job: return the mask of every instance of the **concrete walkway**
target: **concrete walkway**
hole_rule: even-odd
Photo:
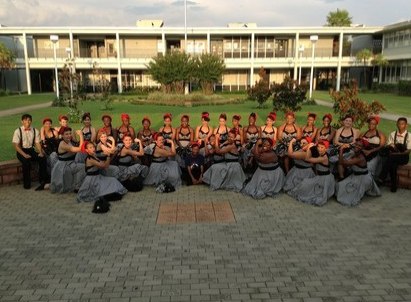
[[[49,102],[45,103],[39,104],[29,106],[19,107],[7,110],[0,111],[0,118],[3,117],[9,116],[22,113],[28,113],[32,110],[44,108],[51,107],[52,103],[53,102]]]
[[[75,194],[54,195],[47,191],[24,190],[20,185],[0,188],[0,301],[105,301],[109,302],[156,301],[254,301],[299,302],[411,301],[411,242],[409,232],[411,228],[409,190],[399,190],[395,195],[383,187],[383,196],[378,198],[365,198],[359,206],[352,208],[343,207],[332,198],[323,208],[303,204],[282,193],[276,198],[255,200],[233,192],[221,191],[211,192],[207,186],[183,187],[174,193],[159,194],[149,187],[140,192],[127,194],[123,200],[112,204],[112,210],[106,214],[91,214],[92,204],[79,204],[75,202]],[[230,201],[236,222],[210,222],[178,224],[156,224],[160,204],[212,202],[217,203]]]
[[[394,114],[386,113],[380,113],[378,116],[384,119],[390,120],[393,121],[397,121],[398,118],[402,117],[406,117],[408,121],[410,124],[411,120],[411,117],[407,117],[408,116]],[[319,100],[315,100],[315,102],[319,105],[332,108],[333,107],[333,103],[325,101]]]

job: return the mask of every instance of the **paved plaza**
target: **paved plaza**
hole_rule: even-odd
[[[364,198],[361,205],[354,208],[343,207],[333,199],[322,208],[306,205],[292,199],[285,194],[262,200],[254,200],[236,193],[224,191],[211,192],[207,186],[183,187],[176,192],[167,194],[155,193],[154,188],[146,188],[141,192],[127,194],[123,200],[112,204],[112,210],[106,214],[91,214],[92,204],[79,204],[75,202],[75,194],[53,195],[47,191],[23,190],[21,186],[0,187],[0,301],[97,301],[120,302],[143,301],[251,301],[316,302],[411,301],[411,208],[410,191],[400,190],[394,195],[385,187],[381,198]],[[157,223],[160,205],[176,204],[212,203],[217,210],[220,203],[231,208],[236,220],[229,222],[213,221],[169,222]]]

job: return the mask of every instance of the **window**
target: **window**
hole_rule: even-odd
[[[114,54],[115,50],[114,52],[114,43],[108,43],[108,54],[110,55]]]

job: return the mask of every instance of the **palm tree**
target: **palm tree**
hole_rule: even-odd
[[[3,69],[7,69],[9,70],[15,67],[15,57],[13,53],[7,48],[3,42],[0,42],[0,76],[1,84],[4,90],[6,88],[3,76]]]
[[[350,26],[352,22],[352,17],[350,17],[349,12],[346,10],[341,10],[337,9],[337,11],[333,12],[329,12],[329,13],[326,18],[327,20],[326,26],[335,27]]]
[[[371,50],[367,49],[363,49],[357,53],[356,58],[359,61],[363,62],[363,69],[364,81],[363,86],[367,87],[367,79],[366,70],[367,62],[369,61],[373,54],[372,54]]]
[[[374,55],[372,60],[371,61],[372,67],[373,65],[372,73],[372,77],[374,78],[376,66],[379,67],[384,67],[388,65],[389,64],[388,60],[384,58],[382,54],[380,53],[381,54]]]

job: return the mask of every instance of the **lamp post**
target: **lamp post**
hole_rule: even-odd
[[[302,65],[302,55],[304,51],[304,45],[300,45],[299,50],[299,55],[300,53],[299,60],[299,70],[298,85],[302,84],[301,83],[301,79]]]
[[[185,52],[187,55],[187,0],[184,0],[184,30],[185,48]],[[184,93],[185,95],[189,94],[189,87],[187,83],[186,82],[184,89]]]
[[[59,36],[57,35],[50,35],[50,39],[53,43],[54,54],[55,66],[55,73],[56,91],[56,95],[58,99],[59,97],[59,84],[58,79],[57,62],[56,44],[58,42],[59,38]]]
[[[314,60],[315,48],[315,44],[318,40],[318,35],[313,35],[309,37],[312,45],[312,59],[311,66],[310,79],[310,83],[309,100],[313,99],[312,98],[313,82]]]
[[[73,88],[72,77],[71,60],[71,48],[69,47],[67,47],[66,50],[68,57],[68,64],[69,72],[70,88],[70,94],[72,100],[73,98]]]

